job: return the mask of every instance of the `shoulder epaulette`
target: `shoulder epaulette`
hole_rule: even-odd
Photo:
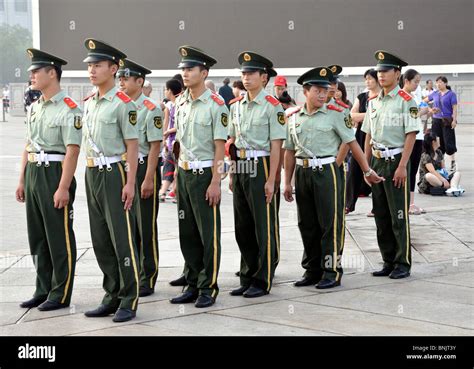
[[[301,110],[301,107],[298,106],[298,107],[289,108],[285,113],[287,117],[289,117],[298,112]]]
[[[337,107],[331,104],[327,105],[327,107],[328,109],[340,112],[343,112],[343,109]]]
[[[121,91],[117,91],[116,95],[125,103],[128,103],[132,101],[132,100],[128,95]]]
[[[280,103],[276,98],[270,95],[266,95],[268,96],[265,96],[265,99],[274,106],[278,106]]]
[[[77,104],[69,97],[65,97],[63,100],[69,108],[73,109],[77,108]]]
[[[398,92],[399,95],[406,101],[410,101],[412,98],[408,93],[401,89]]]
[[[225,104],[225,102],[218,97],[219,96],[215,94],[211,94],[211,98],[219,105],[221,106]]]
[[[229,101],[229,105],[233,104],[234,103],[243,99],[245,97],[241,95]]]
[[[154,105],[150,100],[145,99],[143,102],[144,105],[151,111],[153,111],[156,107],[155,103]]]
[[[349,109],[349,105],[345,104],[343,101],[339,100],[335,100],[337,104],[347,109],[348,107]]]

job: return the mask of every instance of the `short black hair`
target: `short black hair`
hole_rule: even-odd
[[[45,71],[48,72],[54,69],[56,71],[56,75],[58,82],[60,82],[62,74],[62,69],[60,67],[51,65],[47,65],[49,66],[44,67]]]
[[[367,70],[366,70],[364,74],[364,80],[369,75],[373,78],[378,82],[378,80],[377,71],[375,69],[371,68]]]
[[[235,88],[239,88],[241,90],[246,90],[244,86],[242,81],[238,80],[237,80],[233,82],[233,87]]]
[[[166,82],[165,84],[167,89],[171,90],[171,91],[173,94],[175,96],[182,92],[182,89],[183,87],[179,81],[175,79],[171,79],[167,81]]]

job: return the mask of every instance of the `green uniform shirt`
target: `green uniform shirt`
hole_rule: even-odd
[[[296,156],[306,158],[310,155],[295,145],[294,139],[290,133],[291,121],[296,116],[295,130],[298,137],[299,143],[318,157],[329,156],[336,156],[338,152],[341,142],[348,143],[355,140],[354,132],[345,119],[345,113],[329,109],[326,104],[312,114],[308,113],[305,106],[299,111],[295,113],[288,118],[288,125],[287,134],[284,149],[296,151]]]
[[[163,122],[162,111],[158,104],[153,100],[147,97],[142,93],[135,102],[137,107],[138,121],[139,145],[139,152],[146,156],[150,150],[150,142],[159,141],[163,141]]]
[[[218,95],[214,95],[210,89],[206,89],[200,97],[193,100],[192,99],[188,89],[176,100],[176,109],[175,118],[177,130],[176,138],[188,151],[181,147],[180,156],[180,160],[198,160],[202,161],[214,159],[215,148],[214,143],[215,140],[227,140],[228,110],[224,102],[223,98]],[[197,159],[190,156],[188,152],[189,150]],[[219,100],[222,104],[219,103],[215,100]]]
[[[258,95],[250,102],[247,92],[242,100],[238,101],[231,105],[231,123],[229,126],[229,135],[236,138],[235,144],[237,148],[242,149],[264,150],[270,152],[272,140],[286,139],[286,132],[284,111],[280,103],[274,105],[267,100],[266,96],[270,96],[273,100],[278,102],[275,98],[262,89]],[[240,128],[242,137],[249,146],[245,145],[240,136],[237,136],[237,104],[239,104],[240,116]]]
[[[34,103],[31,106],[26,118],[27,128],[28,152],[38,152],[38,148],[32,143],[32,141],[39,145],[41,150],[48,152],[55,152],[66,153],[66,147],[69,145],[81,145],[82,125],[81,119],[82,115],[82,111],[72,99],[68,97],[65,92],[62,90],[46,102],[42,96]]]
[[[98,92],[87,100],[85,104],[84,127],[84,144],[85,152],[87,157],[99,157],[99,154],[94,151],[88,139],[90,133],[92,139],[102,153],[106,156],[114,156],[121,155],[126,152],[125,139],[138,139],[137,114],[137,109],[135,103],[123,93],[119,93],[123,95],[126,101],[123,100],[117,95],[118,89],[114,87],[99,99]]]
[[[407,98],[402,97],[399,93],[400,88],[397,86],[385,96],[383,94],[383,89],[377,97],[369,101],[362,127],[362,131],[369,133],[374,141],[387,147],[404,147],[405,135],[410,132],[418,132],[421,128],[421,121],[418,117],[418,110],[416,102],[407,93],[401,92],[402,94],[406,94]]]

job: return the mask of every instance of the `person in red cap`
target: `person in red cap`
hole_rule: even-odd
[[[274,95],[278,100],[283,93],[283,92],[287,90],[287,81],[286,77],[279,75],[275,77],[274,84]]]

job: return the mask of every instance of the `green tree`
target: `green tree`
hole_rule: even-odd
[[[26,49],[32,47],[32,37],[29,30],[18,25],[12,26],[5,24],[0,24],[0,84],[4,84],[18,82],[26,82],[28,79],[28,74],[27,69],[30,64],[30,61],[26,53]]]

